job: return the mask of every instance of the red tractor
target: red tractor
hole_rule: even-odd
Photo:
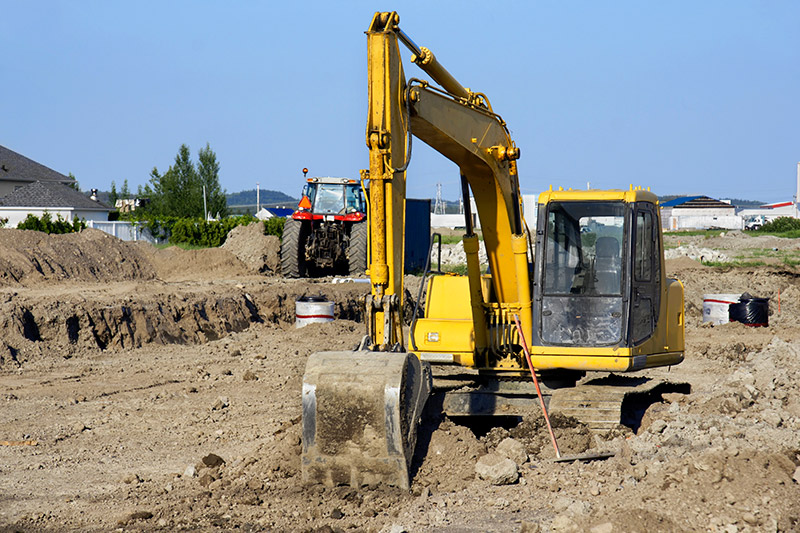
[[[281,248],[281,273],[287,277],[303,277],[325,271],[344,273],[352,275],[365,273],[367,265],[368,228],[365,201],[359,181],[345,178],[308,178],[298,208],[285,223]]]

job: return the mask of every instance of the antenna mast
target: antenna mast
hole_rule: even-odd
[[[436,189],[436,194],[434,208],[434,214],[445,214],[445,207],[444,202],[442,196],[442,184],[437,182]]]

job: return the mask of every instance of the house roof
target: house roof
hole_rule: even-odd
[[[265,208],[275,216],[280,217],[288,217],[294,213],[294,209],[288,208]]]
[[[34,161],[5,147],[0,145],[0,181],[8,180],[11,181],[26,181],[31,182],[40,181],[69,183],[74,181],[73,179]]]
[[[761,208],[769,209],[773,209],[783,207],[788,207],[794,205],[794,202],[790,201],[785,201],[787,202],[781,202],[769,204],[767,204],[759,206]]]
[[[20,188],[0,199],[0,207],[58,208],[70,208],[85,210],[103,210],[108,211],[112,209],[102,202],[92,200],[84,194],[62,183],[38,181]]]
[[[677,198],[661,203],[661,207],[701,208],[723,208],[736,209],[733,205],[722,201],[705,196],[688,196]]]

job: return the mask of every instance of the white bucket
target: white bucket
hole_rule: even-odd
[[[705,294],[703,302],[703,317],[702,322],[710,322],[716,325],[727,323],[729,322],[729,305],[739,303],[740,294]]]
[[[296,328],[300,328],[312,323],[330,322],[334,320],[334,302],[325,301],[322,297],[302,297],[296,301]]]

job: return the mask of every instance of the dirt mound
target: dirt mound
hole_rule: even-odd
[[[800,243],[795,239],[782,238],[770,235],[757,235],[741,232],[729,232],[724,234],[704,239],[703,246],[719,249],[735,249],[733,250],[753,249],[794,250],[800,248]]]
[[[234,255],[228,251],[218,248],[212,248],[196,250],[185,250],[176,246],[160,249],[154,247],[146,243],[141,243],[139,248],[150,260],[159,279],[172,282],[187,281],[201,281],[221,279],[232,279],[249,276],[253,273]]]
[[[698,269],[707,268],[698,261],[687,256],[680,256],[672,259],[666,259],[666,270],[668,276],[672,276],[676,272],[692,269]]]
[[[264,234],[264,226],[262,222],[257,222],[244,226],[238,226],[230,232],[221,248],[232,253],[249,268],[256,273],[279,273],[280,260],[279,256],[280,250],[280,240],[275,236]]]
[[[122,241],[100,230],[86,229],[78,233],[59,235],[48,235],[37,231],[9,229],[0,229],[0,286],[28,286],[51,282],[108,282],[155,279],[156,272],[149,260],[142,254],[137,246]]]

